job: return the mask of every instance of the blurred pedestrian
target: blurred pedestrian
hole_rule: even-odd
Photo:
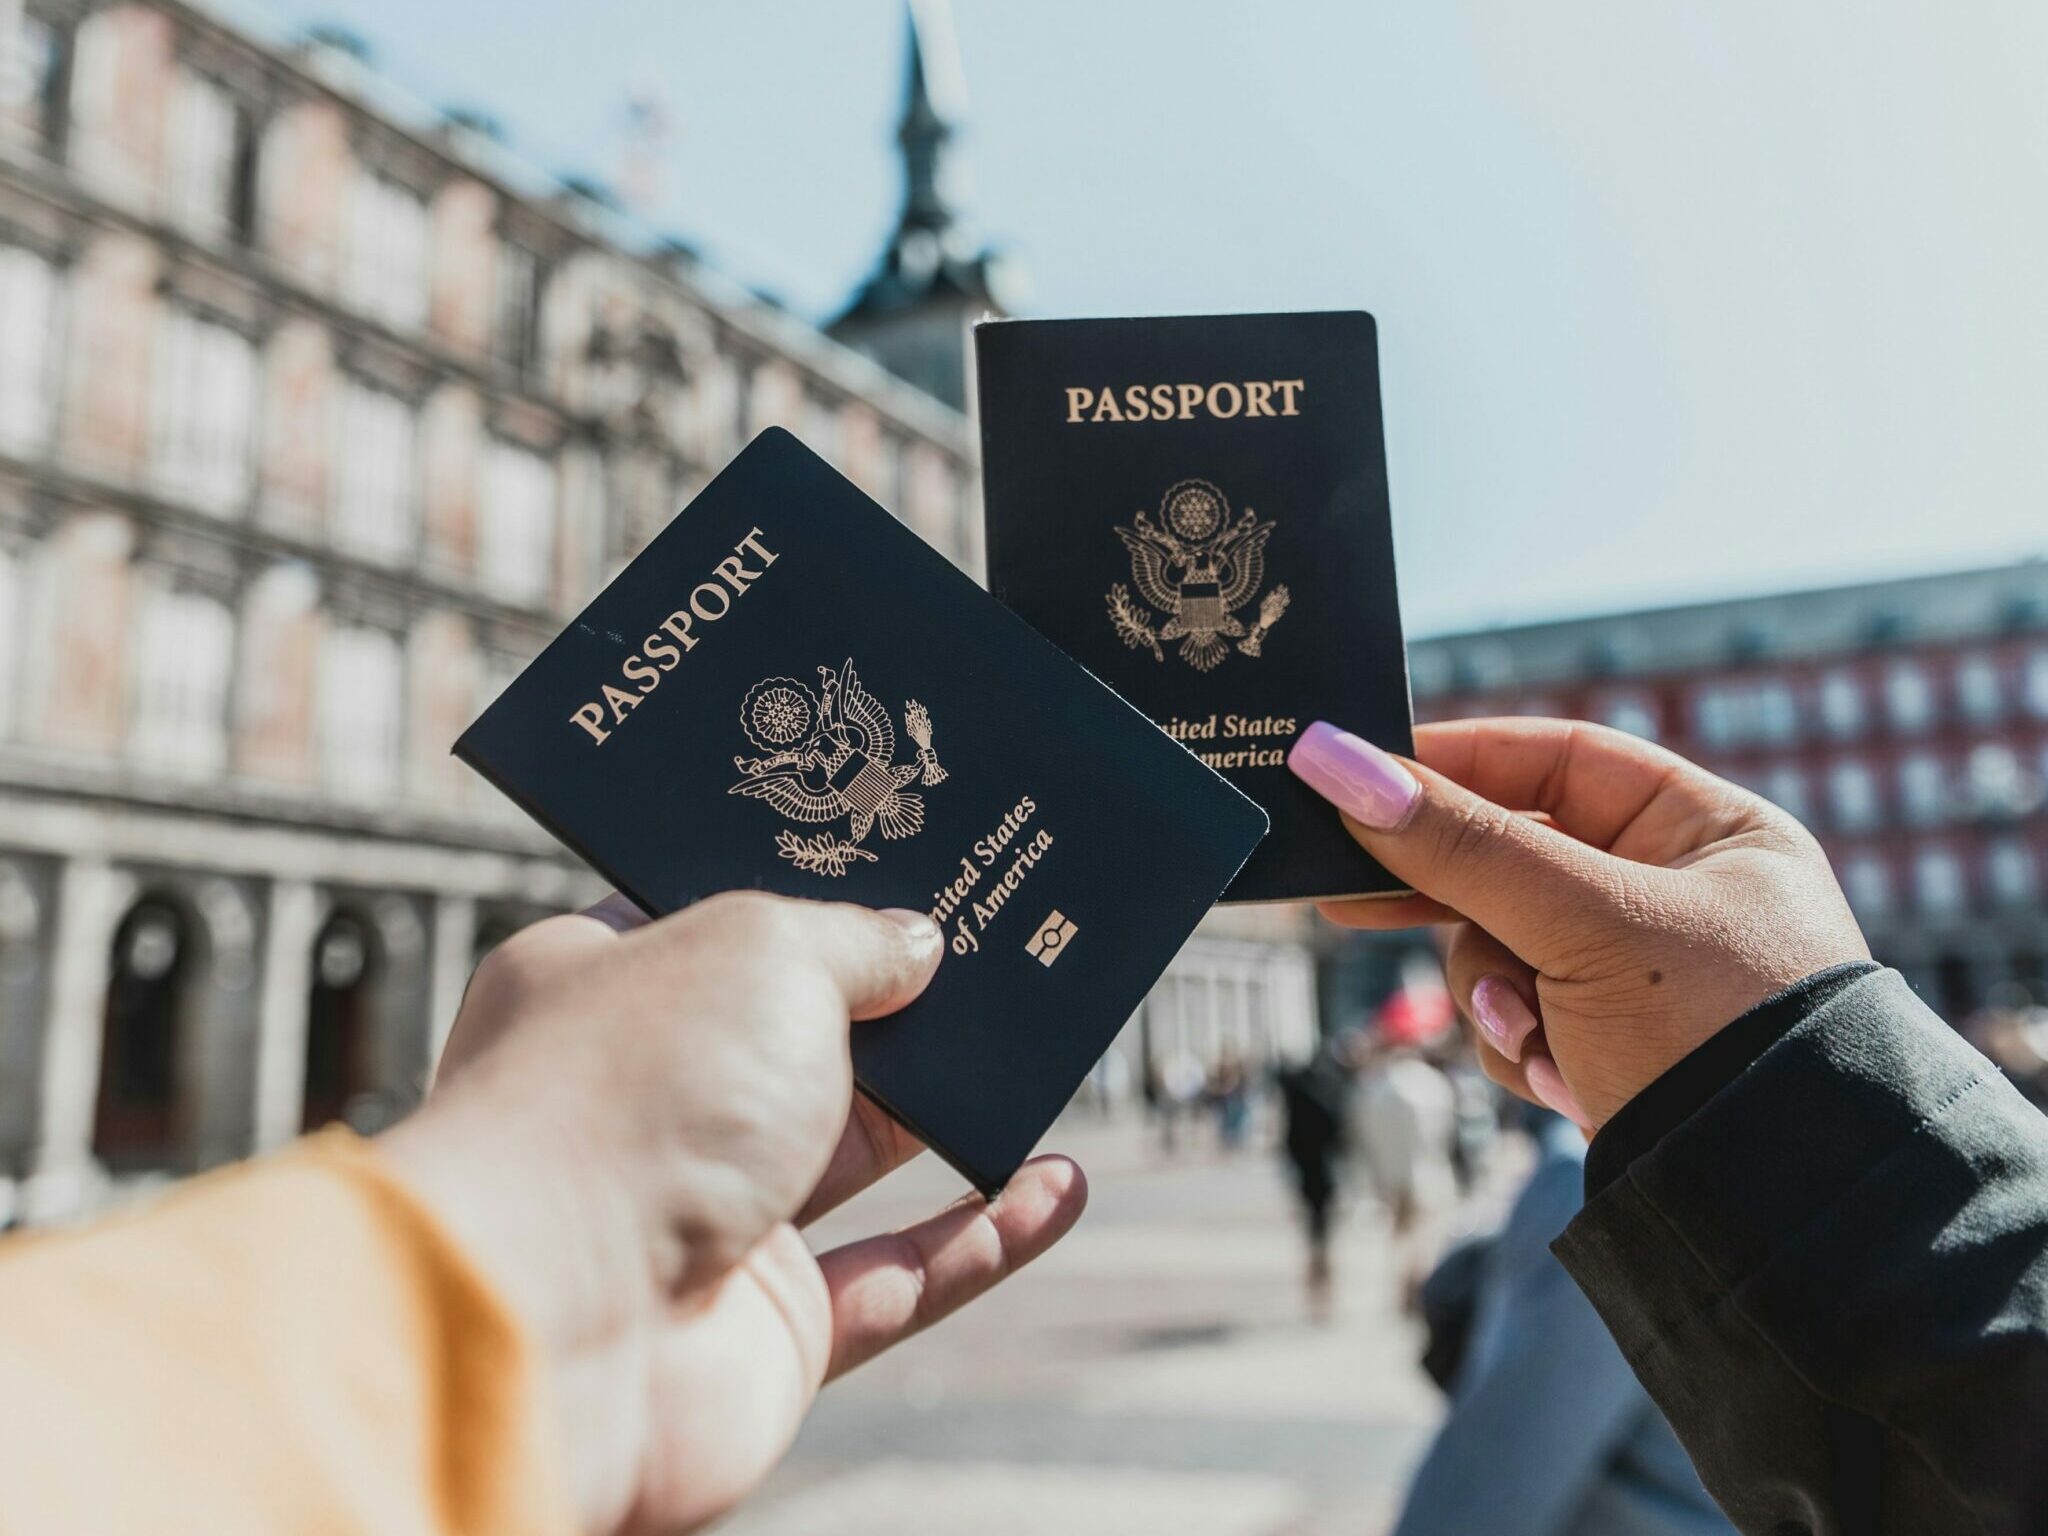
[[[1365,1046],[1355,1102],[1353,1142],[1372,1188],[1386,1210],[1392,1231],[1390,1251],[1395,1289],[1404,1307],[1412,1310],[1420,1284],[1439,1253],[1443,1223],[1456,1199],[1457,1188],[1451,1160],[1456,1128],[1455,1094],[1445,1075],[1424,1056],[1422,1047],[1451,1027],[1450,1003],[1439,978],[1435,984],[1404,985],[1379,1010],[1374,1038]]]
[[[1245,1142],[1250,1116],[1250,1081],[1240,1052],[1235,1043],[1226,1040],[1210,1073],[1207,1089],[1208,1097],[1216,1115],[1219,1143],[1226,1152],[1237,1151]]]
[[[1198,1057],[1184,1045],[1177,1045],[1167,1056],[1159,1070],[1159,1110],[1161,1121],[1163,1150],[1169,1154],[1178,1153],[1184,1123],[1198,1111],[1207,1086],[1208,1074]]]
[[[1680,1445],[1593,1309],[1548,1249],[1581,1205],[1586,1144],[1577,1127],[1546,1111],[1529,1109],[1525,1116],[1538,1148],[1536,1166],[1499,1233],[1448,1262],[1467,1265],[1473,1281],[1461,1349],[1434,1338],[1431,1349],[1458,1355],[1448,1414],[1413,1480],[1395,1536],[1731,1536],[1732,1529],[1706,1492]]]
[[[1283,1145],[1301,1206],[1308,1248],[1306,1291],[1311,1314],[1323,1319],[1331,1315],[1333,1290],[1330,1241],[1351,1084],[1348,1044],[1335,1038],[1323,1041],[1310,1061],[1283,1069],[1278,1078],[1284,1122]]]

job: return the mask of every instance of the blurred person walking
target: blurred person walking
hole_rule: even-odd
[[[1207,1095],[1216,1115],[1219,1144],[1225,1152],[1236,1152],[1243,1146],[1248,1132],[1251,1106],[1251,1082],[1240,1051],[1233,1042],[1225,1042],[1210,1073],[1207,1086]]]
[[[1302,1209],[1308,1252],[1304,1283],[1311,1315],[1322,1320],[1331,1316],[1333,1295],[1330,1240],[1351,1088],[1350,1048],[1346,1040],[1326,1038],[1309,1061],[1283,1069],[1278,1076],[1284,1122],[1282,1143]]]
[[[1374,1191],[1387,1212],[1392,1232],[1390,1256],[1396,1293],[1405,1309],[1412,1311],[1420,1285],[1437,1258],[1442,1239],[1442,1222],[1458,1196],[1452,1160],[1457,1124],[1456,1094],[1445,1074],[1428,1059],[1422,1048],[1450,1030],[1453,1011],[1449,996],[1432,968],[1427,979],[1413,972],[1378,1012],[1375,1037],[1363,1045],[1351,1140]]]
[[[1681,1446],[1592,1307],[1548,1249],[1581,1207],[1586,1142],[1576,1126],[1546,1111],[1530,1108],[1522,1115],[1537,1146],[1537,1163],[1499,1232],[1448,1262],[1473,1268],[1469,1303],[1458,1320],[1462,1341],[1432,1340],[1432,1351],[1456,1354],[1449,1412],[1411,1484],[1394,1536],[1728,1536],[1733,1529],[1708,1495]]]

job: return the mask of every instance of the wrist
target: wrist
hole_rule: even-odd
[[[645,1323],[657,1306],[645,1230],[625,1184],[606,1169],[600,1147],[550,1108],[465,1081],[447,1088],[373,1144],[388,1166],[437,1216],[560,1369],[580,1352],[603,1349]]]

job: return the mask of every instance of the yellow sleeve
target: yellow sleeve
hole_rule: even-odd
[[[0,1531],[12,1536],[83,1532],[106,1536],[188,1530],[223,1536],[308,1532],[371,1536],[556,1536],[575,1529],[559,1486],[538,1354],[504,1304],[437,1223],[352,1135],[327,1132],[281,1155],[197,1179],[147,1209],[88,1228],[0,1241]]]

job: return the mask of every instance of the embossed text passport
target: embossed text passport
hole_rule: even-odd
[[[1000,605],[791,435],[773,428],[754,440],[470,727],[454,749],[645,910],[660,915],[733,887],[930,911],[949,947],[928,992],[900,1014],[855,1026],[852,1055],[861,1087],[984,1191],[998,1190],[1027,1155],[1265,831],[1261,810]]]
[[[1393,559],[1374,319],[1361,312],[1131,319],[984,322],[976,329],[990,592],[1270,811],[1271,831],[1224,895],[1231,902],[1391,894],[1401,886],[1344,833],[1335,810],[1286,771],[1285,753],[1299,730],[1321,717],[1398,753],[1412,751],[1412,715]]]

